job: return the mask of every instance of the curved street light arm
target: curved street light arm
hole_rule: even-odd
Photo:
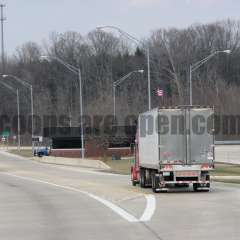
[[[13,88],[13,87],[6,83],[2,81],[0,81],[0,85],[1,84],[10,90],[11,92],[16,93],[17,90]]]

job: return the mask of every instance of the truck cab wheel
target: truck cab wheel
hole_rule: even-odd
[[[146,186],[146,174],[145,169],[140,169],[140,186],[141,188],[145,188]]]

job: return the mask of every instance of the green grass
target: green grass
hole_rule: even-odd
[[[9,152],[20,156],[28,158],[33,157],[32,150],[30,149],[23,149],[19,151],[17,150],[9,150]]]
[[[111,169],[107,171],[109,172],[121,174],[126,174],[126,175],[130,174],[131,167],[133,159],[127,159],[117,160],[113,160],[110,158],[105,158],[101,160],[108,165]]]
[[[216,164],[215,165],[215,169],[212,173],[213,176],[240,176],[240,167],[239,165],[223,164],[218,163]]]

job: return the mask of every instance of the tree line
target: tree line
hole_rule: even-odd
[[[184,29],[173,28],[156,30],[143,40],[143,45],[135,45],[123,36],[98,30],[93,31],[84,36],[76,32],[52,33],[48,41],[41,45],[34,42],[28,42],[18,47],[12,56],[8,56],[5,73],[9,73],[17,76],[33,85],[34,97],[34,108],[35,114],[41,117],[48,115],[60,116],[64,114],[70,117],[72,126],[78,126],[79,110],[79,93],[77,76],[68,71],[64,66],[55,61],[48,62],[39,60],[41,55],[56,56],[68,63],[81,69],[83,84],[84,114],[91,116],[99,115],[104,116],[113,114],[113,82],[130,72],[135,70],[144,69],[144,74],[134,74],[116,89],[116,113],[121,125],[127,116],[132,115],[136,116],[140,113],[148,110],[147,82],[147,64],[145,47],[149,45],[150,49],[151,81],[151,91],[152,107],[184,105],[189,103],[189,68],[190,64],[197,62],[215,51],[229,49],[233,52],[229,55],[219,54],[193,73],[193,103],[197,105],[206,105],[215,106],[216,111],[225,114],[238,114],[240,101],[239,94],[240,86],[240,21],[225,20],[208,24],[196,24]],[[15,100],[10,92],[1,86],[0,93],[2,95],[0,113],[12,117],[17,114]],[[30,97],[28,90],[19,86],[21,101],[21,114],[25,116],[30,115]],[[155,91],[159,88],[164,90],[164,98],[158,97]],[[14,80],[1,79],[16,87]]]

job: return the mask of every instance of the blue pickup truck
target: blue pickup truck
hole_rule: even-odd
[[[45,156],[49,156],[49,153],[50,151],[48,147],[38,147],[34,149],[34,156],[42,157]]]

